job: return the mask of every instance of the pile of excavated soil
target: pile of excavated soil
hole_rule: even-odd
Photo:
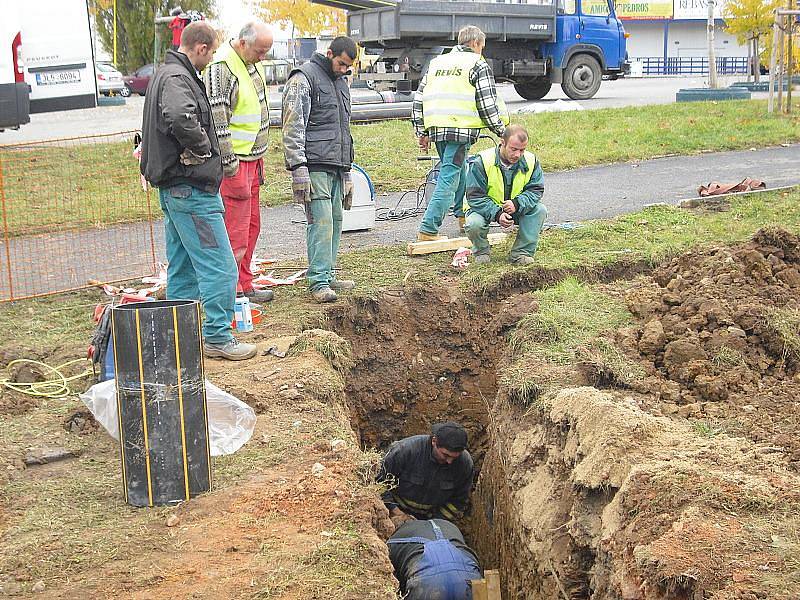
[[[794,575],[797,546],[795,517],[800,506],[798,474],[787,470],[782,459],[747,440],[722,435],[711,438],[700,435],[689,423],[647,413],[623,393],[601,391],[589,387],[563,390],[553,398],[527,408],[512,404],[501,389],[495,411],[490,446],[473,500],[475,536],[480,551],[496,553],[509,596],[515,598],[611,598],[629,600],[660,600],[798,598],[800,587]]]
[[[644,277],[604,285],[607,294],[623,299],[637,322],[632,326],[607,333],[578,350],[578,362],[561,366],[528,356],[530,376],[560,391],[521,400],[514,390],[500,386],[492,412],[488,448],[473,503],[473,537],[481,553],[495,555],[511,598],[620,598],[631,600],[798,598],[800,589],[796,576],[800,499],[797,393],[800,389],[800,238],[782,230],[762,230],[745,243],[693,250],[672,259]]]
[[[711,427],[785,449],[795,468],[800,464],[800,439],[797,435],[800,388],[800,238],[782,230],[761,230],[747,243],[688,252],[662,266],[628,292],[626,298],[629,309],[640,321],[639,326],[620,331],[614,340],[620,348],[644,367],[649,376],[631,386],[648,396],[644,403],[662,413],[709,420]]]

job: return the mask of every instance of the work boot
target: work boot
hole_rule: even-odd
[[[460,234],[465,234],[465,217],[461,216],[463,217],[458,217],[459,229]]]
[[[274,297],[274,292],[269,289],[254,289],[247,291],[243,292],[244,294],[250,301],[258,303],[264,303],[272,301]]]
[[[222,358],[235,361],[253,358],[257,353],[257,346],[254,344],[243,343],[234,338],[224,343],[216,344],[205,342],[203,344],[203,350],[205,357],[212,358]]]
[[[536,260],[531,256],[523,255],[515,258],[509,259],[510,263],[517,266],[522,266],[534,264]]]
[[[477,264],[485,264],[489,263],[491,259],[489,254],[478,254],[474,255],[474,263]]]
[[[313,298],[319,303],[326,303],[335,302],[338,298],[336,293],[330,287],[326,286],[318,289],[311,292]]]
[[[422,232],[417,232],[417,242],[430,241],[436,241],[444,239],[447,239],[447,236],[436,234],[430,234]]]
[[[355,288],[355,282],[352,280],[345,280],[333,279],[329,285],[332,291],[347,291],[351,290]]]

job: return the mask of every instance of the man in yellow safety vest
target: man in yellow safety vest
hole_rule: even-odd
[[[269,122],[267,84],[263,62],[272,46],[273,34],[268,25],[258,22],[249,22],[241,30],[237,39],[221,45],[203,76],[213,114],[216,132],[219,139],[224,176],[220,190],[225,206],[225,223],[239,271],[237,291],[258,302],[265,302],[272,299],[274,293],[269,289],[257,290],[253,288],[252,258],[260,231],[259,189],[263,179],[263,154],[267,151]]]
[[[524,127],[514,124],[506,128],[498,147],[482,151],[475,158],[470,160],[466,185],[466,195],[463,206],[466,216],[466,233],[473,244],[472,248],[475,264],[488,263],[490,259],[490,248],[487,236],[490,223],[496,222],[504,229],[516,224],[519,229],[509,257],[510,263],[524,265],[533,264],[539,236],[548,212],[541,201],[544,191],[544,184],[541,166],[535,155],[527,150],[528,134]]]
[[[486,127],[499,136],[503,134],[508,118],[505,106],[498,96],[491,68],[481,54],[485,45],[486,35],[476,26],[466,26],[459,31],[458,44],[451,51],[432,60],[416,92],[412,106],[412,119],[421,149],[427,153],[431,140],[435,143],[441,163],[436,186],[419,227],[418,241],[429,241],[439,239],[438,232],[447,211],[452,207],[462,227],[465,222],[461,208],[464,195],[466,159],[470,148],[477,140],[481,129]]]

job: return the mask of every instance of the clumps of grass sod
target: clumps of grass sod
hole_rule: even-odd
[[[310,348],[314,349],[327,359],[330,364],[340,373],[346,372],[350,367],[352,363],[350,342],[331,331],[320,329],[310,329],[302,332],[289,348],[289,355],[296,356]]]
[[[721,369],[728,369],[743,365],[746,363],[743,355],[738,351],[723,344],[712,358],[712,363],[717,367]]]
[[[764,316],[765,325],[776,334],[782,343],[783,347],[782,351],[784,359],[791,358],[794,360],[800,360],[800,310],[791,308],[778,308],[768,310]]]
[[[512,353],[516,358],[526,354],[534,354],[552,363],[565,364],[574,361],[579,347],[584,346],[604,330],[612,330],[630,322],[632,318],[628,310],[617,301],[572,277],[568,277],[551,287],[533,293],[539,303],[539,310],[524,316],[509,337],[509,345]]]

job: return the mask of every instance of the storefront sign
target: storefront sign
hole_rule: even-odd
[[[674,19],[693,20],[706,20],[708,16],[708,9],[707,0],[674,0]],[[716,0],[715,5],[715,18],[724,18],[726,11],[726,5],[725,0]]]
[[[670,19],[673,15],[673,0],[616,0],[615,6],[616,13],[619,18],[624,20],[661,19]],[[583,0],[582,5],[584,14],[601,15],[608,15],[608,8],[605,0]],[[701,0],[674,0],[676,4],[682,1],[692,2]]]

